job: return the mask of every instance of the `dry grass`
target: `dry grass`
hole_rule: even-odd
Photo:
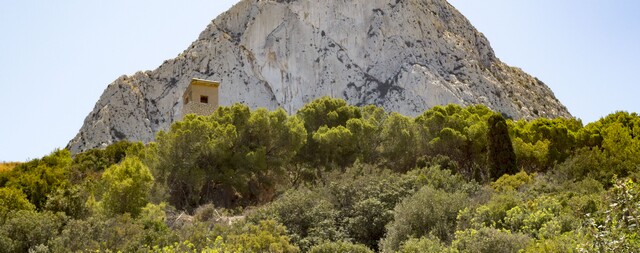
[[[2,172],[11,170],[18,165],[22,163],[19,162],[0,162],[0,172]]]

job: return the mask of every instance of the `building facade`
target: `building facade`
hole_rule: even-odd
[[[219,82],[193,78],[183,95],[183,104],[181,118],[188,114],[193,114],[206,116],[212,114],[216,110],[219,105],[218,94]]]

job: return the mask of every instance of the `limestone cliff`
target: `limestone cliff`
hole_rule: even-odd
[[[67,146],[74,153],[101,146],[123,139],[147,142],[152,141],[157,131],[167,129],[178,116],[182,106],[181,96],[192,77],[220,81],[220,105],[243,103],[251,107],[282,108],[292,113],[311,100],[326,95],[344,99],[355,105],[376,104],[388,110],[414,116],[435,105],[454,103],[466,105],[483,104],[514,118],[565,117],[571,116],[545,84],[520,70],[506,65],[496,57],[486,38],[473,27],[465,17],[444,0],[354,0],[344,1],[286,0],[243,0],[211,22],[191,46],[174,59],[167,60],[157,69],[119,78],[109,85],[75,138]]]

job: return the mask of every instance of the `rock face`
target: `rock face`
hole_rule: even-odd
[[[518,69],[506,65],[495,56],[487,39],[472,26],[466,18],[444,0],[360,0],[338,1],[292,0],[243,0],[211,22],[192,45],[175,59],[167,60],[156,70],[136,73],[132,76],[122,76],[108,86],[75,138],[67,146],[74,153],[106,145],[122,139],[147,142],[153,141],[156,131],[167,129],[173,121],[179,118],[182,105],[181,96],[192,77],[220,81],[220,105],[243,103],[251,107],[282,108],[292,113],[311,100],[323,96],[342,98],[354,105],[376,104],[388,110],[414,116],[433,106],[452,103],[465,105],[482,104],[516,119],[542,117],[570,117],[569,113],[544,83]]]

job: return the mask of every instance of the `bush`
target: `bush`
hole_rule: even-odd
[[[504,194],[494,194],[488,202],[474,209],[472,208],[468,208],[461,211],[458,216],[458,229],[461,230],[472,228],[478,229],[484,227],[505,228],[504,224],[504,220],[507,215],[507,212],[518,205],[523,201],[520,197],[510,193]]]
[[[59,188],[49,195],[46,203],[44,207],[47,210],[55,212],[64,212],[68,216],[75,218],[84,218],[90,213],[86,203],[89,197],[89,194],[86,188],[80,185],[73,185],[71,186],[63,187]]]
[[[441,190],[437,190],[429,186],[425,186],[416,193],[406,199],[395,208],[394,221],[387,226],[387,236],[381,241],[381,245],[384,252],[393,252],[398,250],[403,241],[413,237],[416,238],[431,234],[443,241],[448,242],[452,240],[454,232],[456,228],[456,218],[459,211],[464,208],[469,203],[469,199],[465,193],[458,192],[450,193]]]
[[[0,248],[7,252],[26,252],[30,249],[39,245],[45,244],[59,233],[67,218],[63,213],[41,212],[37,212],[30,210],[20,210],[9,214],[5,222],[0,229]]]
[[[248,252],[268,252],[295,253],[300,251],[298,248],[290,244],[290,239],[286,235],[286,228],[280,224],[272,220],[263,220],[256,224],[248,223],[240,224],[240,223],[233,225],[231,229],[222,235],[226,248],[225,252],[239,251]]]
[[[524,249],[523,253],[538,253],[555,252],[562,253],[585,252],[580,250],[581,246],[585,241],[584,236],[581,235],[575,232],[571,232],[552,238],[540,240],[530,244]]]
[[[554,197],[545,195],[517,206],[508,211],[504,221],[504,227],[509,229],[514,232],[521,232],[538,239],[549,238],[557,236],[574,228],[575,218],[568,214],[572,210],[565,211],[563,205],[564,203]]]
[[[154,246],[149,248],[154,252],[264,252],[295,253],[300,252],[299,248],[291,244],[288,236],[286,236],[286,228],[275,221],[271,220],[261,220],[253,222],[240,222],[229,225],[217,225],[213,228],[202,223],[196,222],[192,224],[193,226],[191,231],[183,236],[180,243],[176,242],[170,245],[164,246]]]
[[[385,227],[393,218],[393,208],[405,197],[415,192],[421,182],[417,178],[418,173],[410,175],[402,175],[386,170],[381,170],[369,165],[358,164],[348,169],[345,173],[335,173],[330,178],[328,186],[318,189],[321,194],[330,200],[338,214],[339,223],[346,234],[355,243],[363,244],[376,251],[380,240],[385,234]]]
[[[425,236],[418,239],[414,238],[410,239],[404,243],[400,248],[399,252],[404,253],[439,253],[454,252],[452,250],[442,243],[439,239],[432,236]]]
[[[144,225],[138,221],[131,218],[128,213],[123,215],[118,215],[112,218],[96,217],[98,216],[91,217],[86,220],[71,220],[62,231],[59,236],[53,239],[49,245],[52,252],[67,252],[90,251],[97,251],[101,252],[109,250],[115,252],[133,252],[138,250],[144,245],[145,233]]]
[[[209,204],[202,205],[197,208],[196,208],[195,212],[194,217],[195,220],[201,222],[207,222],[211,221],[220,216],[217,212],[216,208],[213,204],[209,203]]]
[[[145,147],[139,142],[134,143],[127,141],[119,141],[108,146],[104,149],[92,149],[82,153],[76,154],[70,167],[69,171],[70,180],[74,183],[79,183],[88,178],[98,178],[100,173],[101,173],[109,167],[120,162],[129,155],[135,156],[140,154]]]
[[[126,158],[121,164],[117,164],[110,167],[103,173],[103,180],[106,185],[106,191],[103,197],[102,205],[106,212],[111,215],[129,213],[135,217],[140,213],[141,208],[147,204],[147,196],[153,184],[153,177],[149,169],[137,158]]]
[[[4,220],[10,211],[27,210],[35,210],[35,206],[28,201],[26,195],[20,190],[15,188],[7,187],[2,187],[0,190],[0,224],[4,224]]]
[[[520,189],[521,187],[529,185],[533,181],[536,174],[532,174],[530,175],[523,171],[522,171],[514,175],[505,174],[496,180],[496,181],[491,183],[492,188],[499,192],[503,192],[516,191]]]
[[[506,230],[500,230],[492,228],[482,228],[478,230],[470,229],[456,232],[456,239],[452,243],[452,247],[462,253],[515,253],[524,248],[531,242],[531,238],[522,234],[513,234]]]
[[[166,223],[167,220],[165,211],[167,208],[167,204],[165,203],[156,204],[148,203],[141,211],[137,221],[143,225],[144,231],[143,241],[145,245],[168,245],[176,241],[179,239]]]
[[[385,229],[385,225],[393,219],[393,215],[391,211],[384,206],[384,204],[374,197],[371,197],[364,200],[357,202],[352,208],[347,217],[344,217],[346,231],[350,237],[354,238],[356,242],[363,243],[367,246],[377,248],[377,244],[384,235]]]
[[[460,192],[465,193],[469,195],[473,195],[477,193],[481,190],[481,185],[475,182],[468,182],[463,178],[461,174],[454,174],[451,170],[445,169],[441,169],[438,165],[419,169],[408,172],[406,177],[410,180],[414,180],[413,184],[417,189],[422,186],[426,185],[436,189],[442,190],[449,193]]]
[[[354,244],[347,242],[332,242],[320,244],[315,246],[310,249],[309,253],[373,253],[373,251],[365,246],[358,244]]]
[[[280,198],[270,204],[265,208],[249,218],[255,222],[266,219],[274,219],[286,226],[291,236],[292,242],[300,247],[302,251],[307,251],[313,246],[326,241],[337,241],[345,239],[343,233],[338,226],[338,211],[321,195],[305,189],[300,189],[287,192]]]
[[[68,167],[71,163],[71,156],[68,150],[57,150],[41,159],[35,159],[26,163],[20,164],[4,175],[8,178],[5,186],[12,187],[19,189],[26,194],[28,199],[39,211],[43,208],[47,200],[48,195],[60,187],[63,187],[68,184],[68,180],[67,173]]]
[[[608,193],[607,198],[608,208],[596,214],[594,218],[588,219],[587,235],[590,241],[586,246],[592,250],[600,252],[640,252],[640,235],[639,231],[640,221],[640,190],[639,184],[630,179],[624,180],[617,180],[614,186]]]

